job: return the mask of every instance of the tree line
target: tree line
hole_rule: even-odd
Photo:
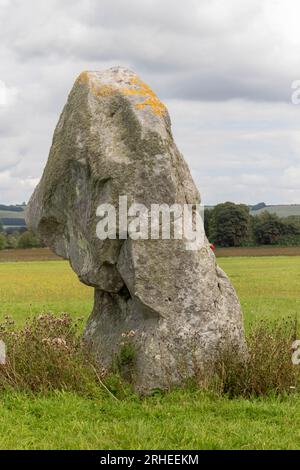
[[[17,230],[12,233],[8,233],[4,231],[2,231],[0,226],[0,250],[6,249],[27,248],[35,248],[44,246],[36,235],[30,231],[27,230],[23,231],[17,231]]]
[[[205,209],[204,214],[204,222],[206,234],[210,242],[221,247],[247,246],[264,245],[300,245],[300,217],[296,216],[280,217],[275,214],[264,211],[259,214],[254,216],[250,214],[250,210],[248,206],[243,204],[237,204],[229,202],[216,205],[213,209]],[[4,249],[25,248],[32,248],[44,246],[37,236],[30,231],[21,229],[12,231],[4,231],[0,220],[0,250]]]
[[[219,204],[212,209],[206,209],[204,212],[204,221],[206,234],[210,242],[218,246],[225,247],[244,246],[267,245],[300,245],[300,217],[296,216],[280,217],[275,214],[264,211],[259,214],[254,216],[250,214],[250,210],[248,206],[243,204],[237,204],[230,202]]]

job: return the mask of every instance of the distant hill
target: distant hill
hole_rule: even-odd
[[[274,213],[280,217],[296,216],[300,216],[300,204],[293,204],[291,205],[266,205],[263,207],[257,209],[256,210],[254,205],[250,209],[250,214],[253,215],[258,215],[263,212],[266,211],[270,213]]]
[[[26,228],[25,215],[25,205],[6,205],[0,204],[0,219],[5,230],[13,231],[14,229],[18,230]]]
[[[267,207],[265,203],[263,202],[261,202],[253,206],[250,206],[250,207],[252,211],[256,211],[261,209],[265,209]]]
[[[7,206],[7,205],[0,204],[0,211],[5,211],[20,212],[24,211],[24,205],[11,205]]]
[[[272,205],[267,205],[263,202],[262,202],[255,205],[249,206],[250,212],[250,214],[254,216],[260,214],[265,211],[277,214],[279,217],[298,216],[300,217],[300,204]],[[205,209],[212,209],[216,206],[209,205],[211,206],[205,206]]]
[[[25,205],[6,205],[0,204],[0,219],[2,223],[5,230],[14,231],[14,229],[21,230],[26,228],[25,215]],[[255,205],[249,206],[251,215],[258,215],[265,211],[276,214],[280,217],[296,216],[300,216],[300,204],[282,205],[266,205],[263,201]],[[212,209],[215,207],[212,205],[204,207],[207,209]]]

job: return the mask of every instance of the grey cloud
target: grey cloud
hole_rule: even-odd
[[[29,197],[35,180],[40,177],[48,153],[55,124],[74,80],[82,70],[102,69],[117,64],[130,67],[139,73],[169,105],[175,136],[188,161],[205,200],[213,203],[226,199],[254,202],[258,199],[269,201],[287,202],[299,196],[293,179],[293,187],[285,190],[279,180],[280,173],[285,175],[284,185],[291,176],[291,168],[298,168],[300,146],[297,127],[300,115],[300,108],[290,105],[291,82],[300,77],[298,52],[300,44],[300,34],[296,19],[300,16],[297,0],[291,0],[287,9],[285,1],[235,0],[189,0],[182,2],[151,0],[125,2],[121,0],[49,0],[45,3],[38,0],[11,0],[7,2],[0,0],[0,42],[1,80],[19,91],[16,103],[0,110],[0,202],[18,202]],[[262,177],[268,182],[261,185]]]
[[[175,6],[172,0],[142,2],[135,0],[127,3],[121,0],[107,1],[86,0],[81,2],[65,3],[49,0],[45,8],[44,2],[15,0],[13,4],[18,10],[11,21],[3,21],[2,37],[16,55],[19,61],[62,61],[68,58],[79,61],[85,60],[95,62],[111,61],[124,63],[153,75],[159,75],[162,83],[158,90],[169,97],[188,99],[214,99],[248,98],[252,100],[289,100],[290,83],[298,74],[298,61],[291,57],[290,51],[284,52],[284,43],[278,43],[278,31],[271,28],[268,35],[265,30],[264,11],[259,1],[245,2],[231,0],[226,2],[207,0],[200,2],[193,0]]]

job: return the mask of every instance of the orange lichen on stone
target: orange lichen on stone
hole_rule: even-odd
[[[101,97],[110,96],[116,93],[120,93],[126,95],[136,95],[144,98],[144,101],[135,104],[135,108],[140,110],[146,107],[150,107],[152,112],[157,115],[162,116],[166,111],[165,105],[161,102],[157,96],[149,86],[138,78],[136,77],[132,78],[130,82],[130,88],[121,87],[117,87],[109,85],[100,85],[94,78],[92,73],[88,72],[82,72],[77,79],[76,82],[80,84],[90,86],[92,93],[96,96]]]
[[[116,90],[116,89],[111,86],[107,85],[99,85],[95,80],[92,73],[88,72],[82,72],[77,79],[76,82],[83,85],[89,85],[93,94],[96,96],[109,96],[113,94]]]
[[[136,86],[139,88],[127,88],[122,90],[123,93],[127,95],[138,95],[146,99],[145,101],[136,104],[135,107],[138,109],[143,109],[147,106],[150,106],[152,111],[153,112],[161,117],[165,113],[166,109],[164,104],[160,101],[158,97],[148,85],[137,78],[133,78],[131,82],[132,86]]]
[[[89,72],[85,71],[84,71],[77,77],[76,82],[76,83],[83,84],[88,84],[89,82]]]
[[[108,85],[103,85],[99,86],[97,83],[93,82],[92,83],[92,90],[95,96],[110,96],[114,93],[116,92],[116,88],[113,87]]]

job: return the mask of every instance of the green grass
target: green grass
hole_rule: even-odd
[[[86,286],[79,282],[79,281],[67,262],[49,261],[45,262],[32,262],[0,263],[0,296],[1,300],[0,313],[0,319],[7,315],[12,316],[18,323],[29,317],[42,312],[46,312],[50,311],[56,313],[67,312],[76,317],[80,316],[86,318],[91,311],[93,303],[93,289]]]
[[[241,302],[244,314],[246,328],[250,324],[259,319],[274,320],[289,317],[299,317],[300,307],[300,297],[299,293],[300,279],[300,257],[273,256],[275,257],[246,257],[221,258],[217,261],[229,276],[237,292]]]
[[[133,396],[118,402],[100,392],[98,399],[90,399],[70,393],[53,393],[47,396],[29,396],[22,393],[4,392],[0,393],[0,449],[206,449],[300,449],[300,398],[298,394],[281,398],[269,397],[262,399],[229,399],[195,391],[191,389],[140,400]],[[92,290],[80,284],[66,262],[0,263],[0,317],[9,314],[21,322],[28,316],[44,311],[62,312],[67,311],[73,315],[87,317],[92,307]],[[247,325],[260,318],[272,320],[299,313],[300,257],[266,257],[261,258],[220,258],[218,262],[229,275],[239,294],[244,311]]]
[[[153,398],[142,401],[132,399],[116,402],[110,398],[95,400],[90,400],[68,393],[54,393],[47,397],[30,398],[20,394],[5,394],[0,400],[0,448],[5,449],[164,449],[286,449],[300,448],[300,428],[299,397],[293,397],[282,399],[271,398],[263,400],[250,400],[218,398],[202,393],[188,392],[173,392],[162,398]]]
[[[0,318],[8,314],[14,317],[18,321],[22,321],[27,317],[45,311],[51,311],[55,313],[68,312],[73,316],[82,316],[86,318],[91,311],[93,303],[93,289],[81,284],[69,266],[68,262],[46,261],[48,262],[36,262],[0,263]],[[298,314],[300,309],[300,297],[299,293],[300,277],[300,257],[279,257],[244,257],[218,258],[218,262],[229,276],[237,291],[243,308],[246,326],[258,319],[277,319]]]

